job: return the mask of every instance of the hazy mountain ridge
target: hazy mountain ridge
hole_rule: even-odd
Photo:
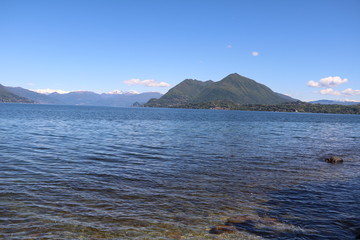
[[[34,101],[30,99],[20,96],[9,91],[8,91],[6,87],[0,84],[0,102],[18,103],[34,103]]]
[[[352,101],[345,101],[333,100],[329,100],[321,99],[323,100],[310,101],[309,103],[315,104],[332,105],[355,105],[360,104],[360,102]]]
[[[183,81],[171,89],[163,96],[159,99],[152,99],[144,106],[155,107],[175,107],[183,105],[192,104],[211,102],[231,102],[235,104],[278,104],[299,101],[297,100],[285,95],[273,92],[270,88],[251,79],[242,76],[236,73],[234,73],[217,82],[211,81],[202,82],[197,80],[187,79]]]
[[[132,92],[125,92],[117,91],[106,93],[99,94],[94,92],[88,91],[76,91],[63,94],[57,93],[46,94],[40,93],[19,87],[5,87],[0,85],[0,101],[5,102],[23,102],[30,103],[47,104],[70,105],[82,105],[103,106],[124,107],[128,107],[132,106],[135,102],[143,104],[153,98],[160,98],[163,94],[156,92],[146,92],[142,93]]]
[[[160,98],[163,94],[156,92],[147,92],[136,94],[131,94],[127,93],[123,94],[105,94],[107,93],[100,94],[92,92],[86,91],[79,91],[77,92],[72,92],[64,94],[53,93],[49,95],[51,97],[67,105],[86,105],[101,106],[124,107],[130,107],[136,102],[143,104],[153,98]]]
[[[49,95],[39,93],[26,89],[19,87],[5,87],[7,91],[8,91],[19,96],[24,97],[28,99],[30,99],[36,103],[43,104],[62,104],[62,102],[48,96]]]

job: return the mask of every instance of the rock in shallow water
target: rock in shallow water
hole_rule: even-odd
[[[248,221],[256,222],[254,221],[257,221],[253,218],[249,216],[245,215],[240,215],[242,216],[237,216],[229,218],[227,220],[226,224],[235,224],[244,223]]]
[[[331,163],[343,163],[343,159],[337,156],[332,156],[330,157],[325,159],[326,162]]]
[[[209,232],[209,233],[216,234],[221,234],[227,232],[235,232],[236,230],[241,231],[259,232],[261,230],[266,228],[266,232],[273,228],[273,231],[277,231],[276,230],[275,226],[281,225],[281,223],[278,219],[266,216],[261,217],[257,216],[258,217],[246,215],[238,215],[240,216],[236,216],[228,218],[224,225],[218,225],[214,227],[213,226]]]
[[[235,226],[223,225],[219,225],[212,227],[209,232],[213,234],[221,234],[226,232],[227,233],[231,233],[236,231],[237,230]]]

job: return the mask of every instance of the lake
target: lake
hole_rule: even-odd
[[[199,110],[142,108],[124,108],[13,104],[0,104],[0,238],[5,239],[292,239],[354,239],[360,230],[360,115],[349,115]],[[239,216],[247,219],[245,223],[235,224],[237,232],[217,235],[208,232],[212,226],[224,224],[228,218]],[[344,159],[344,164],[329,164],[323,160],[330,155],[338,155]]]

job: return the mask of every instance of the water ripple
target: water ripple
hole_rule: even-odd
[[[7,239],[260,239],[264,238],[279,239],[353,239],[360,229],[360,187],[359,177],[360,163],[359,142],[360,122],[359,116],[343,115],[305,114],[165,109],[135,109],[5,104],[0,109],[0,165],[0,238]],[[249,225],[237,225],[239,232],[218,236],[209,234],[209,227],[222,223],[230,216],[247,215],[256,220]],[[343,165],[326,164],[323,160],[327,155],[338,154],[346,160]],[[271,224],[261,219],[277,219]]]

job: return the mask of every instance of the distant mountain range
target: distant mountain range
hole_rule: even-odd
[[[12,93],[13,94],[20,96],[27,99],[31,99],[34,103],[45,104],[61,104],[61,102],[53,98],[52,98],[45,94],[42,94],[19,87],[5,87],[7,91]]]
[[[40,93],[19,87],[6,87],[0,84],[0,102],[28,103],[47,104],[70,105],[82,105],[103,106],[124,107],[135,106],[158,107],[212,108],[237,108],[238,105],[272,105],[297,102],[301,101],[273,91],[268,87],[253,80],[242,76],[234,72],[216,83],[213,80],[203,81],[187,79],[170,89],[165,95],[157,92],[144,92],[144,93],[116,91],[100,94],[89,91],[76,91],[63,94],[57,93],[46,94]],[[319,100],[308,102],[312,104],[331,105],[355,105],[360,102],[348,101]]]
[[[316,101],[310,101],[309,103],[315,104],[332,105],[355,105],[360,104],[360,102],[350,101],[343,101],[327,100],[318,100]]]
[[[216,82],[210,80],[205,82],[191,79],[186,79],[171,89],[159,99],[152,99],[144,106],[153,107],[181,107],[190,104],[197,104],[211,102],[230,102],[236,104],[277,104],[300,101],[288,96],[274,92],[270,88],[251,79],[242,76],[236,73],[229,75],[220,81]]]
[[[69,105],[83,105],[102,106],[123,107],[127,107],[131,106],[135,103],[145,104],[149,99],[156,98],[162,97],[162,94],[155,92],[146,92],[137,94],[131,93],[109,94],[104,93],[98,94],[93,92],[85,91],[75,91],[77,92],[72,92],[65,94],[53,93],[48,96],[59,101],[64,104]]]
[[[160,98],[163,94],[156,92],[146,92],[142,93],[126,92],[122,92],[118,91],[114,92],[100,94],[88,91],[79,91],[71,92],[64,94],[54,93],[48,94],[43,94],[19,87],[5,87],[0,84],[0,102],[34,103],[43,104],[75,105],[109,106],[118,107],[126,107],[133,106],[134,102],[138,105],[146,103],[150,99],[155,98]]]

